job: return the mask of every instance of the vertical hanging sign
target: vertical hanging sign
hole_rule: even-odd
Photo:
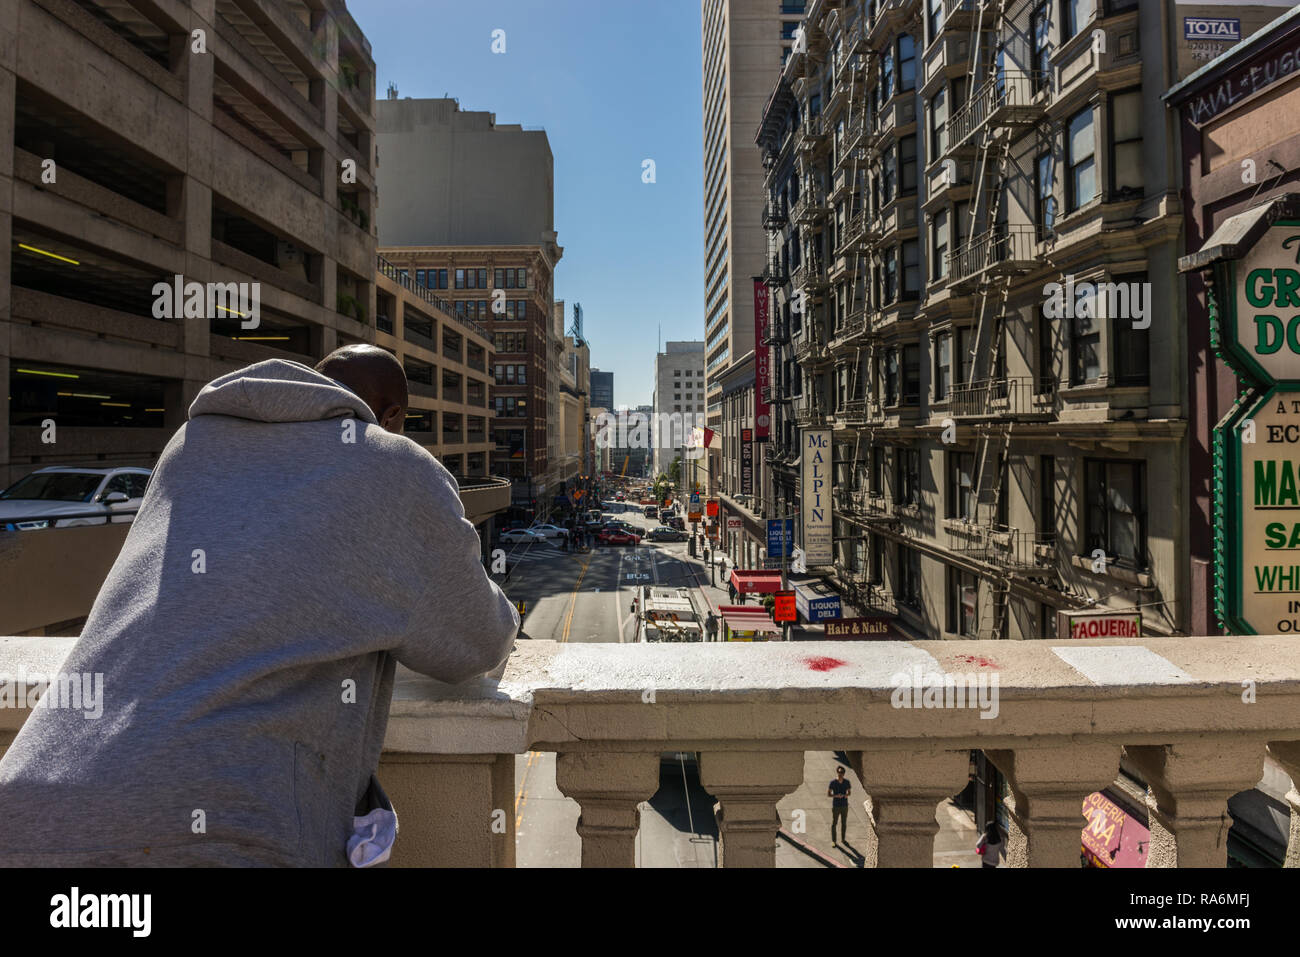
[[[757,442],[769,441],[771,419],[770,404],[765,397],[771,392],[771,348],[764,344],[768,336],[770,295],[767,285],[761,281],[754,280],[755,343],[755,417]]]
[[[801,431],[801,508],[804,562],[806,566],[831,565],[833,561],[831,490],[831,434],[829,430],[806,430]]]

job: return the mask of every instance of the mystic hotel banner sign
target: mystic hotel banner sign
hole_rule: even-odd
[[[1230,634],[1271,634],[1300,632],[1300,219],[1280,219],[1257,212],[1232,253],[1215,264],[1212,304],[1220,356],[1250,387],[1214,433],[1216,604],[1219,620]]]

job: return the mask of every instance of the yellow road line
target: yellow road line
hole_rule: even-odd
[[[527,785],[528,775],[536,759],[540,756],[540,752],[530,751],[515,801],[516,821],[516,830],[521,826],[523,809],[527,800]],[[576,603],[576,598],[586,571],[591,561],[590,556],[582,567],[571,597],[571,602],[561,639],[562,642],[567,642]]]
[[[562,643],[567,642],[569,637],[573,617],[576,606],[576,600],[581,584],[591,560],[590,557],[582,568],[571,596],[571,601],[561,639]]]

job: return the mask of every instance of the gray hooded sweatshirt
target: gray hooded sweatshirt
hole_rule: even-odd
[[[361,399],[334,381],[298,363],[272,359],[218,378],[203,389],[158,462],[136,519],[62,672],[103,675],[103,717],[88,720],[83,709],[36,707],[0,763],[0,865],[206,864],[344,866],[352,820],[377,765],[385,733],[396,661],[436,679],[455,683],[490,671],[509,654],[520,621],[514,607],[483,570],[478,533],[464,515],[455,482],[439,461],[408,439],[384,431]]]

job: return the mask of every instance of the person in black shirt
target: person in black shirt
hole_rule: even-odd
[[[851,793],[851,783],[846,779],[844,766],[836,766],[836,779],[831,781],[828,788],[828,797],[832,797],[832,838],[833,844],[839,844],[835,837],[836,831],[836,822],[840,823],[840,841],[846,841],[848,798]]]

